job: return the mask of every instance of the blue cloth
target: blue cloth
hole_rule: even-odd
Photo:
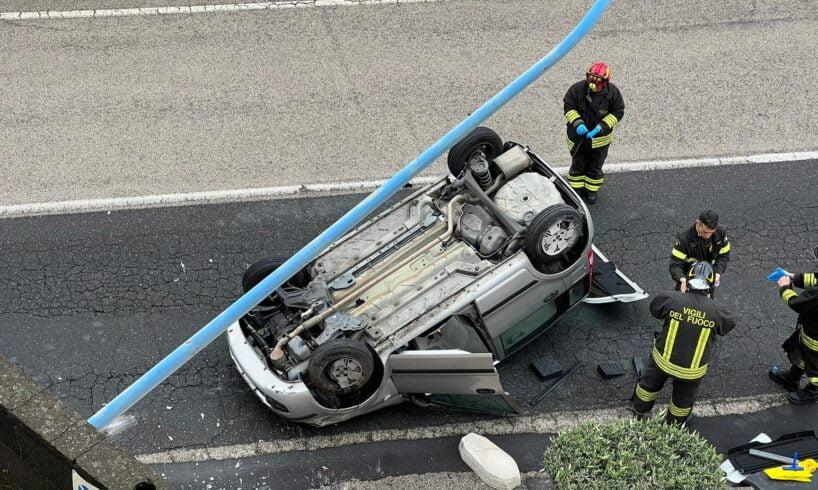
[[[779,279],[787,275],[787,271],[779,267],[766,278],[770,281],[776,282]]]

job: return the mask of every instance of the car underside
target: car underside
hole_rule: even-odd
[[[448,152],[451,175],[408,196],[340,239],[228,330],[228,341],[238,369],[263,402],[282,416],[315,425],[333,423],[408,399],[431,401],[430,395],[484,397],[505,395],[493,366],[529,343],[580,302],[632,301],[647,296],[614,267],[603,281],[592,281],[594,264],[608,265],[606,258],[592,245],[593,224],[587,208],[561,177],[526,147],[502,140],[489,128],[477,128]],[[248,291],[284,261],[273,258],[254,263],[245,273],[242,286]]]

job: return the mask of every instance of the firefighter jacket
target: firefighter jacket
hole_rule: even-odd
[[[783,301],[794,311],[798,313],[797,325],[799,332],[799,343],[810,352],[805,352],[812,360],[814,365],[818,366],[818,273],[805,273],[796,275],[789,286],[780,287],[780,295]],[[799,293],[792,286],[805,289]]]
[[[673,378],[683,380],[694,380],[702,378],[707,372],[710,353],[710,344],[714,334],[722,336],[730,332],[736,325],[736,321],[732,313],[704,294],[696,292],[683,293],[679,292],[671,292],[658,294],[650,303],[650,311],[653,316],[664,321],[662,330],[655,339],[651,357],[660,369]]]
[[[731,246],[728,240],[726,228],[719,226],[709,239],[699,237],[694,224],[691,228],[679,234],[671,253],[669,268],[670,273],[673,279],[677,283],[686,276],[691,266],[698,261],[706,261],[711,263],[716,274],[723,274],[730,259],[730,252]]]
[[[610,82],[599,92],[595,93],[588,90],[586,81],[580,81],[570,87],[564,97],[564,115],[567,126],[568,144],[569,150],[573,148],[576,143],[581,142],[586,137],[577,135],[576,128],[583,123],[589,131],[594,129],[598,123],[601,127],[601,131],[591,140],[591,148],[599,148],[609,145],[612,140],[614,128],[624,116],[625,104],[618,88]]]

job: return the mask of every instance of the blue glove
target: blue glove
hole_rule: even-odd
[[[591,130],[586,134],[586,138],[592,138],[598,134],[600,131],[601,133],[602,127],[598,125],[592,130]]]
[[[774,272],[770,274],[767,278],[769,281],[775,282],[782,277],[786,276],[787,275],[787,271],[779,267]]]
[[[576,131],[577,135],[582,136],[589,132],[585,124],[579,124],[581,125],[577,126]]]

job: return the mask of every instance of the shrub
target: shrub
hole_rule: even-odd
[[[628,419],[604,426],[594,422],[582,424],[570,430],[560,433],[544,454],[544,471],[559,489],[710,489],[724,488],[722,473],[718,468],[720,461],[715,448],[698,434],[676,425],[667,425],[660,416],[645,420]]]

